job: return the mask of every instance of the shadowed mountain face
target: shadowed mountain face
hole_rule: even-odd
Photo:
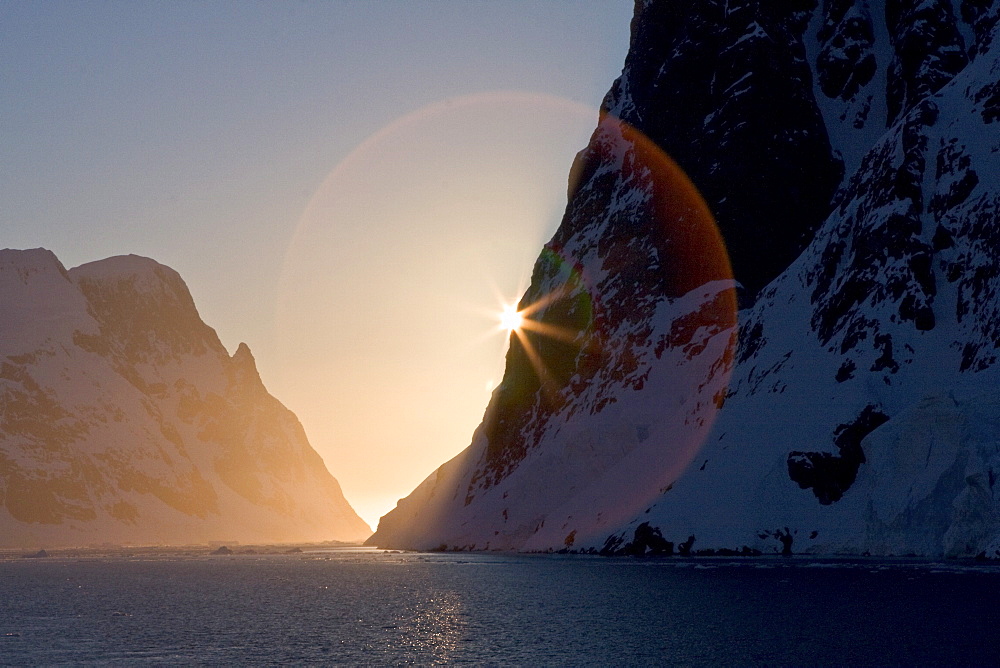
[[[640,0],[636,5],[631,47],[621,76],[610,89],[598,130],[572,167],[566,217],[539,259],[522,307],[545,303],[530,316],[573,334],[556,340],[537,330],[512,343],[506,375],[468,449],[434,473],[381,522],[371,542],[381,546],[536,550],[565,549],[634,554],[671,548],[699,551],[1000,555],[1000,509],[993,494],[1000,465],[994,426],[1000,313],[1000,176],[998,2],[986,0],[756,2],[752,0]],[[710,244],[691,244],[685,215],[665,215],[658,203],[681,182],[659,179],[644,158],[647,139],[671,155],[701,191],[725,241],[743,310],[733,314],[734,294]]]
[[[633,22],[631,46],[622,73],[604,100],[605,110],[640,130],[672,156],[696,183],[715,215],[731,256],[735,276],[751,300],[761,288],[783,271],[807,244],[813,232],[831,210],[830,199],[843,177],[843,163],[833,152],[813,90],[813,75],[806,58],[805,35],[815,0],[776,3],[765,0],[734,2],[682,0],[670,2],[638,2]]]
[[[149,259],[132,256],[111,258],[66,271],[52,253],[42,250],[0,252],[0,406],[0,546],[69,545],[110,542],[186,543],[210,540],[281,541],[357,540],[365,537],[369,529],[344,500],[338,484],[309,444],[295,416],[265,391],[245,343],[230,358],[213,330],[202,322],[185,284],[174,271]]]

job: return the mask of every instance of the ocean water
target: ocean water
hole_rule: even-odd
[[[50,556],[42,559],[0,558],[0,665],[292,665],[315,664],[378,665],[964,665],[1000,664],[1000,568],[988,566],[897,561],[813,561],[797,559],[648,559],[534,555],[388,553],[363,549],[307,550],[300,554],[235,554],[223,557],[192,549]]]

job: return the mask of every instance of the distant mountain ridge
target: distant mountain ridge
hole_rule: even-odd
[[[522,306],[556,295],[532,316],[572,331],[572,346],[538,343],[539,357],[559,370],[555,401],[546,400],[515,340],[506,373],[468,450],[440,468],[381,521],[371,544],[396,547],[599,551],[609,554],[786,552],[1000,557],[1000,441],[995,437],[1000,335],[1000,53],[996,49],[1000,3],[992,0],[835,0],[774,3],[752,0],[638,0],[624,71],[605,99],[603,120],[572,169],[570,195],[562,225],[540,258]],[[677,267],[697,261],[675,250],[688,232],[676,220],[659,229],[649,222],[665,187],[649,169],[636,168],[645,150],[628,128],[636,128],[677,160],[704,196],[727,245],[735,284],[718,275],[677,281]],[[741,305],[737,318],[725,315],[734,298]],[[586,315],[573,301],[601,306]]]
[[[0,252],[0,547],[21,547],[115,543],[171,544],[231,540],[243,542],[361,540],[371,532],[346,501],[338,484],[309,444],[297,418],[264,389],[248,346],[241,344],[231,358],[212,329],[200,319],[187,287],[177,272],[152,260],[132,255],[92,262],[67,271],[52,252],[42,249],[20,251],[7,249]]]

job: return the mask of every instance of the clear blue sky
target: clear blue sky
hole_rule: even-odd
[[[0,2],[0,247],[52,249],[67,267],[113,255],[136,252],[173,267],[186,279],[202,315],[232,352],[241,340],[251,345],[267,388],[298,414],[313,442],[359,512],[372,523],[436,466],[466,445],[489,397],[464,388],[496,381],[503,336],[489,339],[492,323],[472,312],[498,306],[480,295],[494,289],[511,301],[535,253],[558,222],[569,164],[596,122],[596,108],[624,62],[632,7],[630,0],[475,1],[67,2]],[[440,250],[465,258],[491,256],[489,269],[448,273],[437,256]],[[504,222],[468,213],[492,196],[531,207],[503,212]],[[390,318],[399,315],[393,336],[368,337],[358,318]],[[445,331],[468,341],[456,363],[471,376],[460,379],[446,370],[457,354]],[[306,217],[324,196],[337,198],[326,224]],[[355,374],[366,368],[388,384],[360,382]],[[426,207],[412,194],[443,188]],[[472,289],[445,294],[437,278]],[[442,193],[455,193],[453,220],[440,199]],[[436,396],[441,417],[415,399]],[[395,167],[427,179],[426,183],[392,174]],[[332,321],[304,316],[303,310],[327,312]],[[367,338],[376,338],[384,356],[365,348]],[[488,250],[512,244],[509,256]],[[481,324],[486,344],[470,334]],[[426,294],[412,291],[412,282],[428,286]],[[360,198],[347,204],[345,187]],[[410,266],[405,275],[384,268]],[[477,238],[489,248],[474,251]]]

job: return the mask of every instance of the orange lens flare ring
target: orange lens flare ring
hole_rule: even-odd
[[[693,315],[700,327],[707,327],[716,343],[679,364],[671,380],[686,399],[682,404],[696,407],[696,418],[677,409],[679,422],[687,423],[689,416],[696,427],[672,429],[669,438],[646,458],[632,461],[634,484],[629,498],[618,498],[614,507],[604,507],[602,526],[627,521],[655,501],[661,490],[676,480],[696,456],[712,428],[721,402],[714,401],[714,396],[724,395],[730,379],[738,309],[730,260],[723,237],[705,200],[681,168],[656,144],[635,128],[605,113],[590,145],[591,159],[610,165],[621,160],[620,179],[646,183],[648,198],[644,205],[647,218],[654,221],[651,242],[657,246],[660,267],[630,267],[628,271],[663,271],[664,284],[673,287],[678,298],[711,282],[722,281],[705,290],[705,301],[695,303],[692,313],[677,313],[680,321]],[[599,290],[584,279],[586,273],[580,263],[550,242],[538,262],[554,259],[570,271],[562,286],[520,309],[520,326],[507,328],[516,336],[540,382],[542,399],[550,402],[561,391],[527,332],[571,343],[581,341],[580,334],[543,321],[546,307],[580,289],[587,292],[591,328],[599,334],[614,323],[604,322],[608,315],[600,306]],[[514,323],[514,316],[507,316],[506,323]],[[727,336],[724,343],[716,337]],[[596,536],[601,529],[593,526]],[[587,530],[581,526],[581,537]]]

